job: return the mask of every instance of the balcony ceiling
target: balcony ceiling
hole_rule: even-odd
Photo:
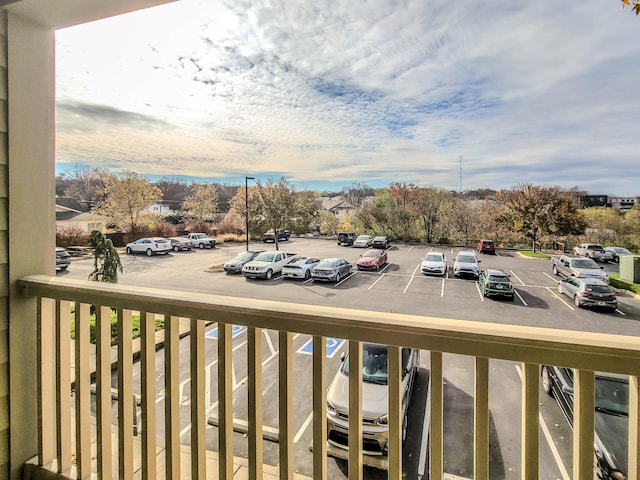
[[[12,13],[30,20],[38,24],[54,29],[63,28],[93,21],[171,2],[176,0],[81,0],[26,0],[14,1],[0,0],[0,6],[6,6],[7,10]]]

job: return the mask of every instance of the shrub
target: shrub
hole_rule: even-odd
[[[73,246],[90,246],[90,235],[80,227],[76,225],[63,225],[61,226],[57,226],[56,231],[56,246],[64,247]]]
[[[218,235],[216,238],[218,244],[222,244],[230,242],[244,243],[246,241],[246,237],[243,235],[238,235],[231,233],[226,233],[228,234]]]

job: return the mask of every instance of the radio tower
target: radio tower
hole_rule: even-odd
[[[462,158],[460,155],[459,164],[459,178],[460,192],[458,193],[462,194],[463,189],[462,182]]]

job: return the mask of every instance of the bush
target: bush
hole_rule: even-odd
[[[226,233],[228,234],[218,235],[216,238],[218,246],[219,245],[226,243],[232,243],[236,242],[238,243],[242,243],[246,242],[246,237],[243,235],[238,235],[231,233]]]
[[[628,290],[633,292],[640,295],[640,285],[638,284],[630,283],[620,279],[618,274],[610,274],[610,282],[611,286],[619,289]]]
[[[62,247],[75,246],[90,246],[90,238],[89,234],[77,225],[69,225],[67,226],[57,226],[56,231],[56,246]]]

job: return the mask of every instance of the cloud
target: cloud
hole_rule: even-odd
[[[378,186],[397,180],[459,189],[461,156],[464,188],[505,188],[523,181],[572,187],[577,185],[601,193],[640,194],[636,128],[640,120],[634,94],[640,71],[640,44],[634,40],[638,25],[635,15],[598,0],[562,5],[547,0],[512,4],[466,4],[385,0],[374,2],[329,1],[303,2],[182,0],[168,5],[65,30],[57,33],[58,165],[106,163],[150,175],[186,175],[221,181],[246,175],[281,175],[309,185],[362,182]]]

